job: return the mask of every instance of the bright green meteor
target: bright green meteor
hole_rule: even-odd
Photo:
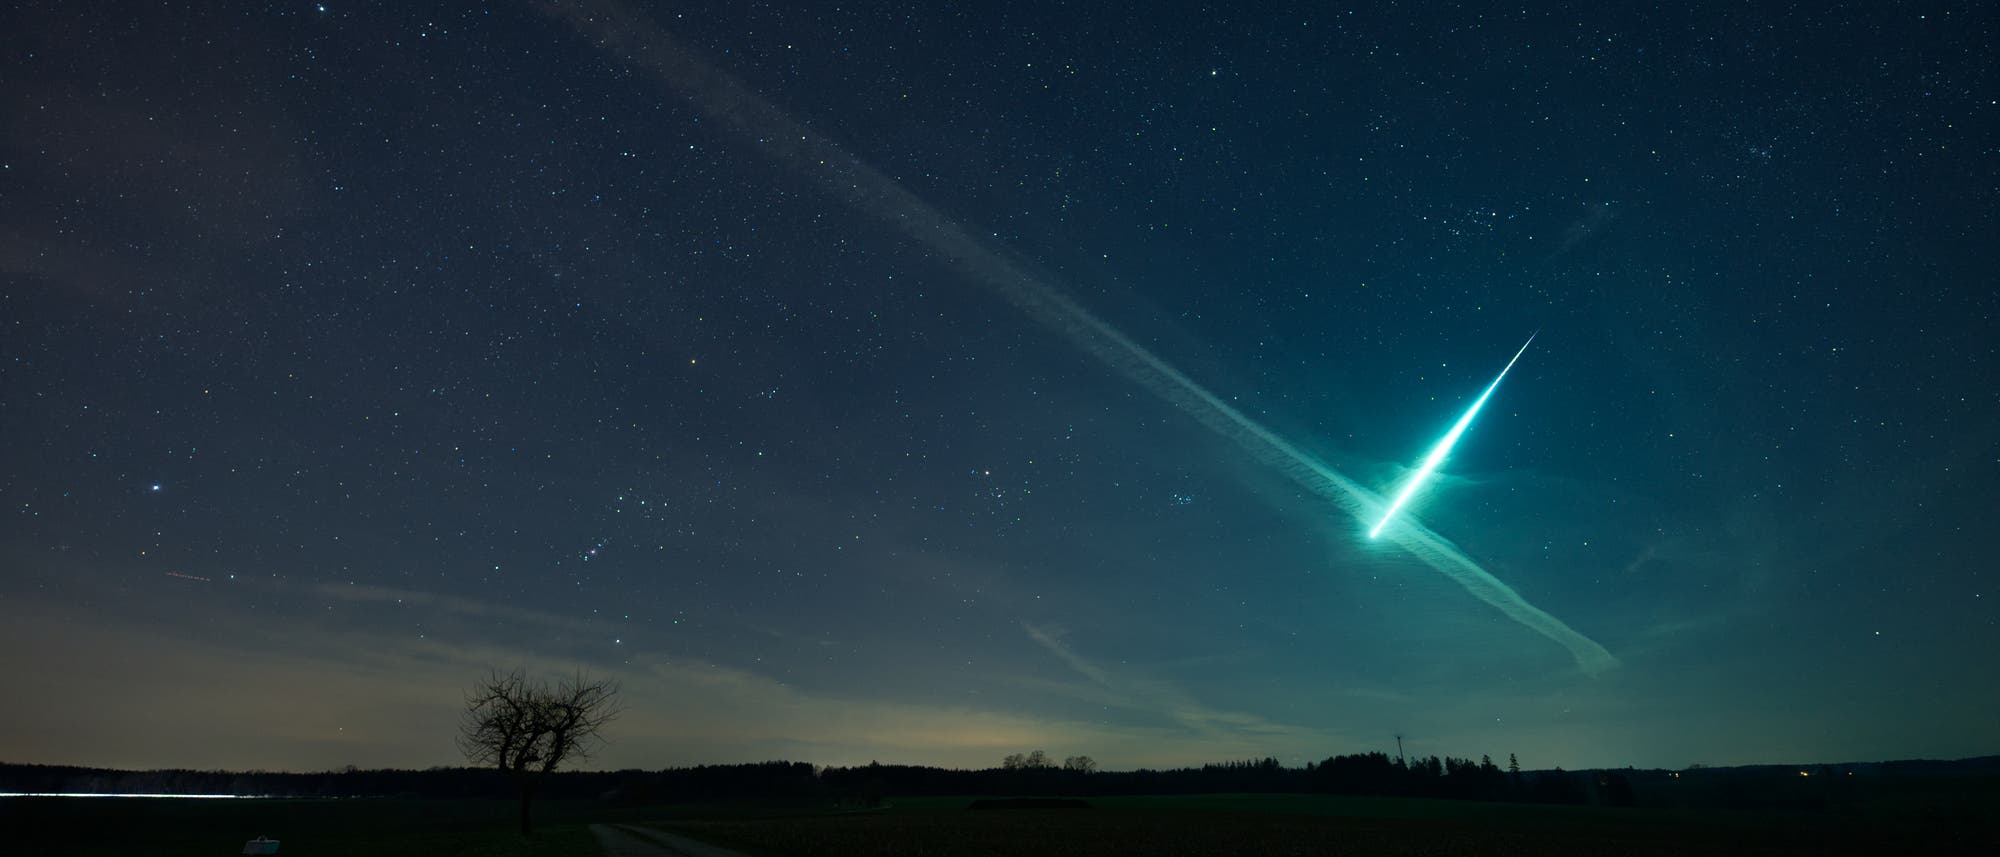
[[[1503,370],[1433,449],[1397,495],[1381,519],[1369,533],[1371,539],[1377,537],[1397,512],[1406,502],[1420,485],[1442,462],[1511,368],[1534,339],[1532,333],[1529,339],[1509,362]]]

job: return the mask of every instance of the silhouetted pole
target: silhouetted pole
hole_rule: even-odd
[[[1398,744],[1398,755],[1399,765],[1407,766],[1404,758],[1403,741],[1403,736],[1399,734],[1395,736]]]

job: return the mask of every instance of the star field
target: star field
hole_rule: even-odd
[[[1955,757],[1994,752],[2000,692],[1985,678],[2000,647],[1990,517],[2000,476],[1994,335],[2000,92],[1991,12],[1970,7],[1413,10],[975,5],[241,3],[108,13],[38,2],[0,12],[0,393],[0,668],[8,678],[0,760],[266,770],[450,764],[461,687],[490,668],[589,669],[623,682],[631,709],[596,762],[612,769],[775,758],[984,766],[1037,747],[1126,769],[1272,755],[1292,764],[1411,738],[1411,753],[1519,755],[1528,767]],[[1406,515],[1616,662],[1598,670],[1406,548],[1369,542],[1364,521],[1187,393],[1192,388],[1367,491],[1388,496],[1532,331],[1538,337]]]

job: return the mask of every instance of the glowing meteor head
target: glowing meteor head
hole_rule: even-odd
[[[1380,520],[1368,534],[1371,539],[1376,538],[1415,491],[1440,465],[1512,367],[1535,338],[1532,334],[1499,374],[1429,453],[1415,473],[1408,479]]]

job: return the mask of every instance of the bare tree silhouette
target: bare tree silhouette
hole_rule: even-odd
[[[522,669],[504,673],[495,672],[467,692],[465,712],[457,745],[474,766],[492,766],[509,775],[519,788],[521,835],[531,835],[530,805],[538,779],[564,763],[587,759],[592,742],[602,740],[599,730],[621,712],[616,699],[619,689],[613,681],[591,678],[580,672],[553,685],[529,680]]]

